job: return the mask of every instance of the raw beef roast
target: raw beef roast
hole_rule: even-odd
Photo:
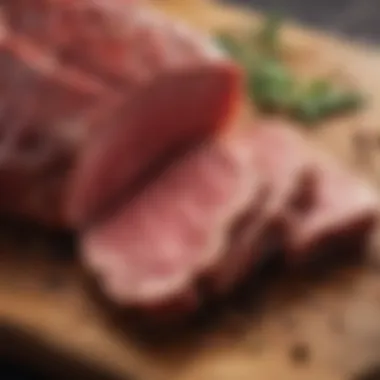
[[[194,141],[201,141],[224,127],[237,103],[240,85],[240,70],[218,52],[211,42],[182,25],[136,2],[77,0],[13,0],[0,2],[0,7],[3,17],[3,32],[0,50],[2,92],[3,157],[0,161],[0,184],[6,183],[1,201],[7,212],[24,215],[44,222],[74,227],[87,223],[121,192],[126,191],[142,178],[153,164],[157,166],[171,152]],[[21,130],[35,142],[28,147],[28,158],[16,163],[22,157],[12,142]],[[29,188],[29,195],[25,198],[25,188]],[[44,154],[43,164],[38,158]]]

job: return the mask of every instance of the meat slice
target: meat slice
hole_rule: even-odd
[[[213,292],[225,294],[229,292],[246,277],[259,262],[265,261],[268,255],[276,254],[281,251],[288,234],[288,212],[289,206],[296,197],[301,197],[307,191],[305,187],[313,177],[315,167],[311,161],[306,159],[303,153],[303,147],[298,145],[298,140],[293,138],[285,125],[270,121],[263,121],[249,132],[249,145],[253,155],[252,168],[252,173],[259,175],[265,185],[260,202],[256,205],[251,204],[246,211],[246,215],[236,230],[236,237],[232,239],[230,248],[226,250],[224,258],[213,268],[211,281]]]
[[[63,214],[63,195],[69,180],[69,171],[75,163],[79,149],[84,149],[95,114],[100,113],[102,109],[112,97],[109,91],[95,81],[73,70],[64,69],[51,57],[45,54],[22,38],[10,37],[2,41],[0,48],[0,62],[2,69],[0,74],[0,211],[4,213],[30,218],[54,226],[66,225]]]
[[[377,200],[369,189],[358,182],[330,159],[320,160],[322,153],[310,147],[298,133],[282,124],[264,123],[261,126],[238,132],[233,139],[214,142],[191,152],[145,188],[143,194],[137,196],[99,224],[88,229],[82,237],[83,258],[86,265],[98,278],[102,288],[111,299],[124,306],[135,306],[150,310],[191,311],[206,294],[226,294],[243,281],[266,255],[274,250],[285,252],[288,261],[292,263],[315,254],[315,248],[333,246],[336,239],[350,238],[350,232],[356,230],[355,238],[366,240],[377,217]],[[346,186],[347,198],[342,202],[333,197]],[[202,280],[202,295],[197,285]]]
[[[198,294],[197,283],[220,259],[224,251],[228,246],[233,227],[245,213],[248,205],[258,202],[262,183],[251,170],[251,153],[246,143],[248,139],[240,134],[239,138],[215,141],[189,153],[183,160],[178,161],[134,199],[118,208],[114,215],[101,223],[88,229],[81,237],[84,263],[97,276],[102,289],[112,300],[122,305],[136,306],[148,308],[166,305],[177,298],[191,299],[193,307],[197,306]]]
[[[349,250],[356,249],[361,253],[366,248],[375,227],[379,219],[380,205],[377,194],[367,184],[338,165],[333,159],[315,151],[315,174],[314,189],[307,205],[297,209],[293,208],[289,215],[290,234],[287,247],[289,261],[295,263],[310,259],[316,255],[341,249]]]
[[[312,259],[316,254],[337,249],[339,243],[347,241],[362,249],[367,242],[379,218],[380,205],[378,197],[370,186],[338,163],[333,157],[311,145],[295,129],[285,125],[272,125],[271,133],[285,138],[291,148],[287,154],[282,154],[283,161],[288,161],[288,166],[291,170],[291,160],[289,154],[291,150],[295,167],[301,165],[307,166],[307,170],[296,186],[284,209],[283,214],[286,219],[287,228],[284,249],[290,263]],[[283,171],[278,160],[276,174],[278,178],[291,172]],[[271,152],[272,160],[275,152]]]
[[[98,123],[96,130],[100,132],[93,136],[92,144],[78,163],[68,206],[70,220],[77,226],[83,226],[110,206],[110,202],[127,193],[133,193],[152,172],[160,170],[177,155],[207,137],[218,132],[227,121],[221,119],[221,112],[230,113],[226,96],[231,93],[230,83],[223,81],[224,74],[213,69],[207,70],[201,69],[185,75],[170,74],[161,76],[149,84],[140,88],[129,101],[122,102],[119,108]]]

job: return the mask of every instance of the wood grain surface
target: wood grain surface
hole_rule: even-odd
[[[310,272],[285,274],[270,267],[268,281],[242,288],[238,302],[234,299],[219,307],[197,325],[171,333],[172,340],[162,339],[156,329],[139,333],[133,323],[122,323],[90,293],[79,265],[72,256],[71,251],[39,232],[34,233],[27,229],[11,233],[8,227],[2,229],[0,268],[0,352],[32,362],[57,376],[68,375],[73,378],[168,380],[241,380],[249,379],[282,380],[346,380],[364,378],[365,373],[375,371],[380,359],[380,273],[375,246],[369,257],[359,263],[355,260],[342,264],[339,269],[331,269],[323,276]],[[369,97],[368,108],[355,115],[332,120],[305,132],[323,147],[329,150],[353,170],[365,176],[378,188],[380,184],[380,54],[375,47],[355,45],[333,36],[290,25],[284,31],[284,52],[289,63],[300,77],[319,75],[331,77],[337,82],[357,88]],[[258,23],[259,17],[249,12],[202,0],[154,0],[153,4],[174,17],[179,17],[210,33],[224,29],[240,34]],[[372,134],[369,144],[358,146],[357,135]]]

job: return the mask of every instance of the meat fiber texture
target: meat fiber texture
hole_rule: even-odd
[[[166,304],[171,300],[185,299],[189,307],[196,306],[199,300],[196,283],[200,274],[205,273],[219,261],[224,247],[228,241],[233,220],[244,214],[249,204],[258,201],[258,193],[262,184],[250,169],[251,151],[244,148],[244,141],[223,139],[201,146],[171,166],[157,179],[146,187],[144,191],[131,201],[119,206],[116,212],[110,218],[91,228],[84,234],[83,243],[84,262],[98,277],[107,295],[113,300],[122,305],[151,306]]]
[[[358,231],[358,237],[365,241],[370,235],[378,219],[379,207],[377,197],[366,184],[355,179],[331,158],[311,147],[294,131],[283,125],[268,124],[239,133],[231,137],[213,141],[194,150],[170,167],[131,202],[121,205],[113,215],[88,230],[82,237],[83,262],[97,278],[102,289],[109,298],[120,305],[152,310],[174,310],[178,312],[195,311],[207,295],[228,293],[246,278],[265,255],[274,250],[284,253],[289,264],[297,264],[314,253],[313,247],[324,241],[323,248],[330,248],[336,238],[345,239],[349,232]]]
[[[240,70],[217,50],[211,41],[179,22],[175,22],[137,1],[49,0],[14,0],[0,2],[2,19],[0,61],[5,68],[0,75],[2,90],[1,105],[4,134],[3,142],[5,159],[0,162],[1,210],[41,221],[51,225],[64,225],[76,228],[88,223],[116,197],[134,186],[154,165],[158,166],[174,150],[193,141],[200,141],[222,129],[232,114],[240,93]],[[28,138],[22,149],[12,141],[19,139],[21,129]]]

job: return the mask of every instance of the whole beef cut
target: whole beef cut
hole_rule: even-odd
[[[131,201],[121,204],[113,214],[87,230],[81,237],[84,263],[97,277],[104,292],[116,303],[156,310],[172,302],[183,311],[196,308],[207,294],[225,294],[239,284],[270,251],[277,250],[285,253],[290,264],[298,263],[301,255],[308,257],[313,253],[311,245],[323,242],[326,250],[335,238],[345,239],[348,231],[359,231],[357,238],[368,237],[376,225],[379,210],[377,198],[364,183],[354,179],[330,157],[310,146],[293,130],[284,125],[266,123],[212,141],[191,151],[187,156],[173,164]],[[344,190],[348,197],[341,200]]]
[[[240,91],[240,70],[220,53],[207,38],[200,36],[181,23],[177,23],[137,2],[77,0],[17,0],[0,2],[2,25],[0,52],[2,94],[1,115],[2,135],[2,157],[0,161],[0,182],[2,211],[39,220],[45,223],[77,228],[86,224],[122,193],[136,187],[153,165],[157,167],[180,148],[201,140],[224,128],[237,103]]]

